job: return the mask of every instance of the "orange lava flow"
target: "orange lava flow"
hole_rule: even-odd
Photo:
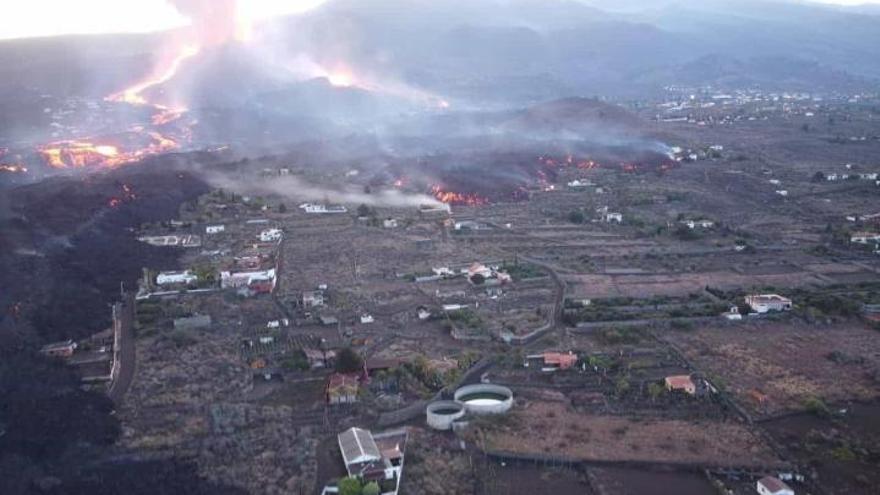
[[[166,68],[157,75],[151,77],[119,92],[107,97],[107,101],[122,102],[137,105],[150,105],[150,103],[142,94],[149,89],[167,82],[175,76],[184,62],[189,59],[195,56],[200,52],[200,48],[196,46],[185,46],[178,55],[173,58]],[[152,105],[160,110],[168,110],[168,108],[160,105]],[[180,109],[177,111],[183,111],[186,109]]]
[[[179,147],[177,142],[157,132],[148,132],[149,142],[145,147],[131,151],[121,151],[117,146],[95,144],[89,141],[64,141],[53,143],[39,148],[38,152],[47,164],[55,169],[80,168],[92,166],[114,167],[124,164],[138,161],[147,156],[173,151]]]
[[[96,143],[100,138],[86,138],[55,142],[37,148],[38,153],[49,166],[58,169],[92,167],[113,167],[138,161],[148,156],[174,151],[180,147],[179,141],[155,129],[146,129],[142,126],[137,126],[128,130],[138,136],[135,141],[142,143],[139,148],[128,150],[115,145]],[[144,93],[149,89],[167,82],[175,76],[184,62],[198,54],[201,49],[193,46],[186,46],[160,72],[132,86],[105,98],[108,101],[133,105],[151,107],[154,111],[150,122],[153,128],[158,128],[178,121],[187,112],[187,108],[173,108],[148,101]],[[190,139],[190,129],[184,125],[182,139]]]
[[[78,168],[115,161],[120,155],[118,148],[110,145],[97,145],[87,141],[74,141],[57,142],[41,147],[38,151],[48,165],[54,168]]]
[[[431,188],[432,195],[440,202],[452,205],[479,206],[489,204],[489,200],[476,194],[470,193],[461,193],[445,190],[439,185],[433,185]]]

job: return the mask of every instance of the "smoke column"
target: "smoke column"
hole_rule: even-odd
[[[190,18],[195,36],[202,47],[218,45],[233,39],[240,39],[246,37],[249,33],[249,26],[238,17],[238,0],[170,0],[171,4],[183,15]]]

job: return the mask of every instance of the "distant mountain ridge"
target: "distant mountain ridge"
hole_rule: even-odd
[[[284,92],[292,83],[256,57],[263,51],[271,51],[274,60],[293,60],[303,56],[326,68],[344,66],[375,81],[391,80],[420,91],[478,105],[523,105],[569,96],[640,96],[673,84],[728,86],[758,85],[767,89],[843,89],[876,88],[880,83],[880,20],[879,7],[841,8],[791,1],[755,0],[651,1],[639,10],[634,2],[620,3],[598,0],[470,0],[466,2],[442,2],[430,0],[332,0],[308,14],[272,20],[257,31],[263,42],[250,55],[244,50],[219,50],[169,84],[168,91],[180,91],[199,98],[204,105],[238,105],[261,93]],[[70,39],[0,42],[0,59],[20,64],[22,69],[0,82],[0,94],[13,85],[56,91],[99,93],[145,65],[154,38],[131,36],[115,51],[116,37],[96,37],[88,43],[68,43]]]

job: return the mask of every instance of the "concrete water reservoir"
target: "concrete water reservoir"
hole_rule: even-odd
[[[454,395],[455,401],[460,402],[464,404],[468,412],[479,415],[482,414],[501,414],[507,412],[513,406],[513,393],[509,388],[497,385],[489,384],[475,384],[462,387],[457,390]]]
[[[438,401],[428,405],[426,410],[427,420],[427,424],[434,429],[444,431],[452,429],[454,422],[462,418],[467,413],[464,404],[453,401]]]

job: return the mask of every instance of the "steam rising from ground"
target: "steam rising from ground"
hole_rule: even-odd
[[[364,204],[375,207],[416,208],[422,205],[443,206],[441,202],[429,195],[408,193],[393,189],[381,190],[368,193],[357,187],[349,185],[332,188],[308,182],[296,177],[289,176],[263,181],[258,180],[244,181],[219,173],[209,173],[204,177],[213,187],[235,191],[248,195],[272,195],[290,199],[295,202],[316,202],[342,204]]]

